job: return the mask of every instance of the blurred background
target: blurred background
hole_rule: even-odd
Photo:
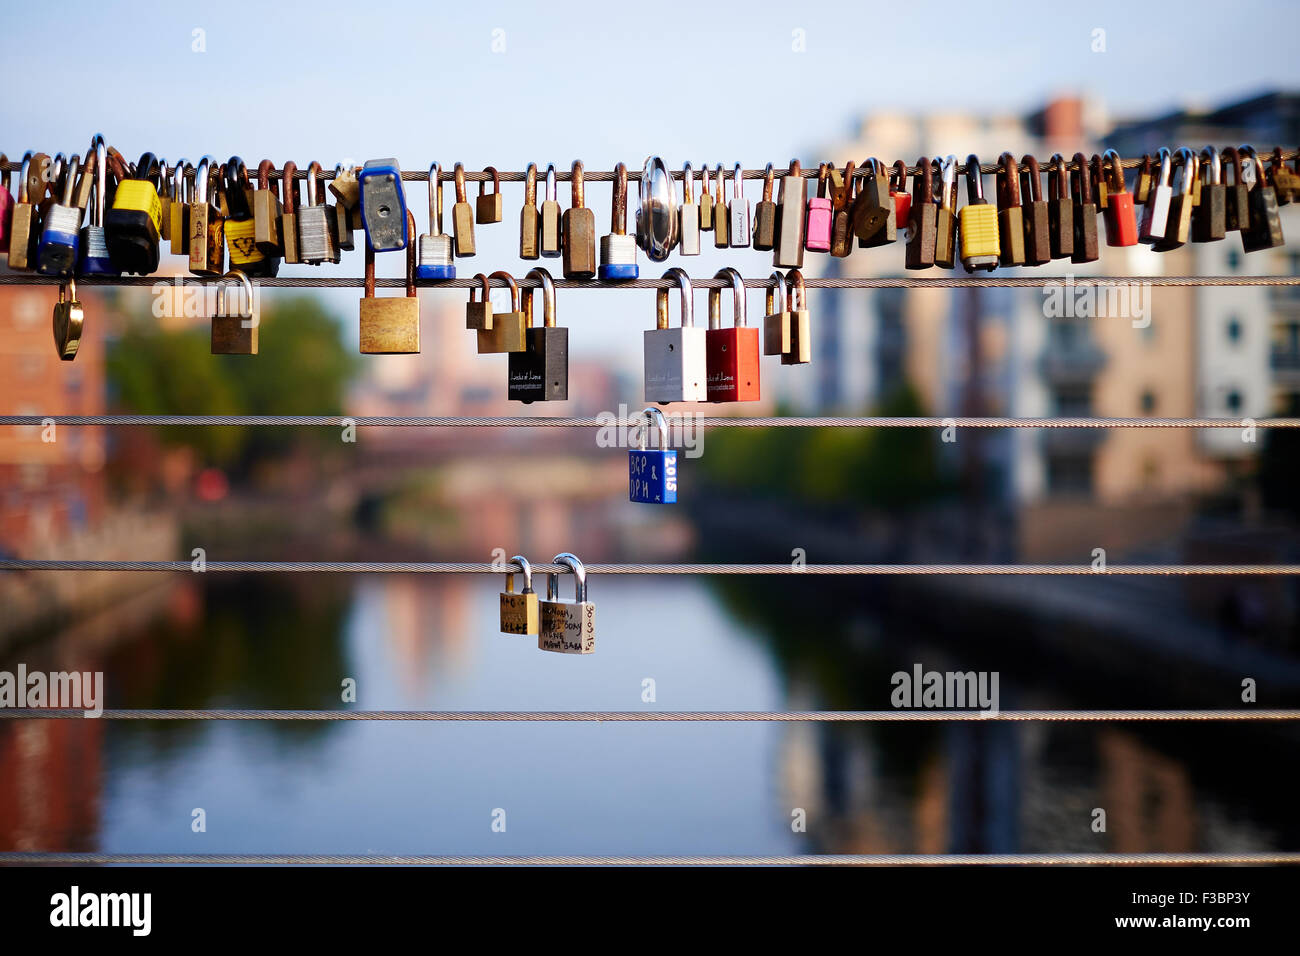
[[[14,76],[41,74],[42,96],[0,99],[5,151],[81,152],[97,130],[126,155],[335,163],[395,155],[406,169],[585,163],[592,170],[663,154],[670,165],[804,162],[1062,152],[1300,143],[1300,79],[1285,31],[1261,31],[1279,5],[1192,4],[1161,30],[1114,2],[1006,18],[943,3],[901,21],[867,6],[818,13],[770,3],[700,15],[617,7],[582,12],[541,6],[279,5],[259,23],[198,4],[133,4],[130,14],[73,1],[62,18],[15,20],[0,39]],[[1277,777],[1296,771],[1295,735],[1277,727],[999,725],[139,724],[34,720],[0,724],[0,849],[166,852],[621,853],[1204,851],[1294,849],[1300,834]],[[565,549],[590,562],[640,561],[835,562],[1083,562],[1240,563],[1296,562],[1296,440],[1283,432],[1164,430],[959,432],[955,444],[916,430],[709,430],[701,458],[682,458],[678,507],[629,504],[623,450],[596,447],[592,430],[363,429],[350,445],[334,429],[62,428],[51,444],[34,428],[0,427],[0,553],[25,558],[208,560],[489,560],[497,547],[541,561]],[[1236,707],[1249,677],[1264,708],[1300,704],[1296,582],[1286,579],[591,579],[598,652],[586,659],[540,653],[531,640],[497,634],[499,580],[475,576],[274,576],[12,573],[0,576],[0,669],[103,670],[109,708],[337,708],[343,679],[357,681],[357,706],[376,709],[885,709],[897,669],[999,671],[1002,708]],[[1124,318],[1046,319],[1041,289],[811,291],[813,363],[763,363],[763,401],[721,413],[1259,418],[1300,412],[1300,294],[1261,287],[1154,289],[1148,328]],[[356,292],[264,291],[258,357],[210,356],[205,317],[157,317],[149,289],[82,289],[87,329],[75,363],[59,362],[49,344],[53,288],[0,287],[0,414],[519,415],[505,399],[505,358],[476,355],[459,292],[422,290],[420,356],[358,356]],[[653,292],[559,292],[558,322],[571,327],[570,400],[527,413],[583,416],[642,405],[641,331],[653,325]],[[1239,237],[1165,253],[1104,247],[1099,263],[1045,267],[1042,275],[1296,275],[1300,212],[1282,208],[1287,247],[1243,256]],[[516,255],[520,186],[507,184],[504,223],[477,227],[479,255],[460,272],[529,269]],[[809,253],[806,274],[902,275],[902,243],[837,259]],[[723,265],[766,276],[770,257],[750,250],[714,251],[706,236],[704,256],[667,263],[707,277]],[[608,186],[586,190],[605,233]],[[426,194],[407,184],[422,233]],[[1091,832],[1092,807],[1107,809],[1108,831]],[[360,275],[360,251],[329,274]],[[398,275],[402,256],[380,256],[380,274]],[[808,832],[791,832],[792,809],[808,811]],[[507,832],[490,831],[492,809],[507,810]],[[207,833],[190,831],[194,807],[206,809]]]

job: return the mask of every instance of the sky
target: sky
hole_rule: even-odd
[[[648,154],[662,154],[675,169],[685,160],[754,166],[807,154],[855,129],[862,115],[876,110],[1010,112],[1033,109],[1051,94],[1077,92],[1099,97],[1113,117],[1148,114],[1187,104],[1212,105],[1271,87],[1300,88],[1291,31],[1266,29],[1279,16],[1289,22],[1293,4],[1182,2],[1140,14],[1132,3],[1091,2],[994,8],[972,4],[605,4],[275,3],[264,6],[139,1],[128,5],[64,0],[53,17],[10,6],[0,28],[0,49],[10,77],[28,77],[28,90],[0,96],[1,146],[12,159],[27,149],[82,151],[97,130],[132,160],[148,148],[167,158],[241,155],[254,167],[258,159],[334,162],[396,155],[405,169],[426,169],[431,161],[521,169],[529,160],[562,166],[579,157],[592,169],[626,160],[634,175]],[[480,255],[459,265],[468,276],[490,265],[525,272],[514,255],[520,192],[507,185],[505,223],[479,229]],[[736,263],[745,274],[771,270],[768,255],[742,251]],[[612,293],[581,293],[583,314],[610,308]],[[591,189],[600,234],[608,230],[608,192]],[[409,183],[420,232],[426,230],[427,193]],[[401,256],[380,256],[379,274],[398,274]],[[706,254],[690,272],[712,273],[723,260]],[[651,323],[652,293],[636,301]],[[360,269],[360,251],[339,267]],[[1094,52],[1101,29],[1105,52]]]

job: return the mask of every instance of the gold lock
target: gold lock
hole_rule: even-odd
[[[407,209],[407,238],[406,297],[375,298],[375,267],[374,252],[367,241],[365,251],[364,297],[360,301],[360,350],[362,354],[412,354],[420,352],[420,313],[415,284],[416,250],[417,246],[415,219],[413,213]]]
[[[476,254],[474,230],[474,212],[467,198],[464,164],[457,162],[454,169],[456,201],[452,213],[455,255],[459,257],[471,257]]]
[[[491,274],[489,278],[505,280],[510,290],[511,302],[509,313],[493,313],[491,329],[477,331],[477,347],[480,354],[515,352],[526,351],[526,317],[520,306],[518,286],[512,276],[502,270]]]
[[[211,339],[210,350],[212,354],[243,355],[256,355],[258,351],[258,336],[259,318],[255,304],[255,293],[250,279],[243,271],[236,269],[228,272],[215,284],[217,297],[215,311],[211,318]],[[245,307],[232,309],[227,307],[226,288],[233,280],[242,283],[245,299]]]
[[[763,351],[766,355],[784,355],[791,350],[791,314],[788,310],[785,278],[780,271],[774,271],[769,278],[772,283],[766,290],[766,305],[764,322]]]
[[[472,330],[491,331],[493,324],[493,314],[490,299],[490,288],[488,276],[483,273],[479,273],[473,278],[482,285],[482,297],[481,302],[475,298],[476,290],[471,287],[466,308],[466,328]]]
[[[58,300],[53,311],[53,332],[57,352],[61,360],[69,361],[75,358],[78,350],[84,322],[84,311],[81,304],[77,301],[75,279],[68,277],[69,294],[65,300],[65,286],[60,283]]]
[[[503,199],[500,189],[500,177],[496,168],[488,165],[484,170],[484,174],[491,174],[493,186],[493,193],[485,193],[486,181],[480,180],[479,185],[479,192],[476,202],[476,223],[485,224],[501,222],[503,218]],[[534,195],[535,193],[535,166],[534,168]]]
[[[253,193],[252,207],[254,224],[254,239],[255,243],[264,256],[273,258],[281,255],[279,228],[282,210],[278,196],[270,182],[270,174],[275,168],[271,160],[265,159],[260,162],[257,175],[258,179],[257,189]]]
[[[356,174],[357,168],[337,165],[335,171],[334,177],[329,184],[329,188],[339,204],[349,210],[359,208],[360,198],[360,184]]]
[[[803,364],[811,362],[810,314],[807,306],[805,282],[801,272],[797,269],[790,269],[787,274],[788,299],[786,305],[789,315],[790,349],[781,356],[782,365]]]

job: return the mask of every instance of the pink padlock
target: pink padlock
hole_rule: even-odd
[[[810,251],[828,252],[831,245],[832,203],[827,194],[828,165],[822,162],[819,167],[817,195],[808,201],[808,206],[805,235],[805,248]]]
[[[8,187],[11,175],[5,171],[0,182],[0,253],[7,253],[9,249],[12,230],[12,222],[14,203],[14,199]],[[0,153],[0,170],[9,163],[4,153]]]

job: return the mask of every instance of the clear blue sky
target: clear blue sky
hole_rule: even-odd
[[[131,159],[148,147],[171,160],[203,154],[299,162],[397,156],[405,168],[425,168],[431,160],[520,168],[528,161],[566,163],[576,156],[595,169],[660,153],[675,166],[685,159],[757,165],[841,136],[865,112],[886,108],[928,111],[950,107],[984,113],[1035,107],[1048,94],[1077,90],[1101,97],[1113,116],[1142,114],[1186,103],[1212,104],[1268,87],[1300,87],[1292,30],[1270,29],[1272,20],[1291,21],[1292,4],[1186,2],[1146,8],[1118,2],[1036,4],[1030,9],[968,4],[627,3],[553,6],[540,4],[325,3],[103,3],[70,0],[42,8],[10,8],[0,40],[7,76],[26,78],[22,93],[10,83],[0,101],[1,146],[12,158],[27,148],[83,152],[92,132],[101,131]],[[518,186],[507,190],[505,225],[480,231],[481,254],[460,267],[516,267]],[[592,196],[601,233],[607,229],[608,194],[603,186]],[[748,272],[771,262],[760,253],[738,253],[731,260]],[[583,311],[609,307],[612,294],[586,292]],[[1105,29],[1106,53],[1091,52],[1095,28]],[[381,257],[380,273],[395,274],[398,256]],[[423,191],[411,195],[424,232]],[[697,270],[712,272],[721,260],[705,255]],[[805,53],[794,52],[796,30],[804,30]],[[202,30],[205,52],[194,52],[194,30]]]

